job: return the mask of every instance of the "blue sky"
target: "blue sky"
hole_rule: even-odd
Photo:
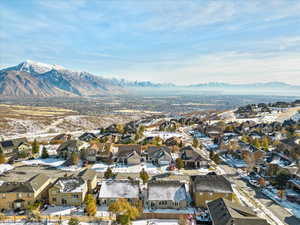
[[[156,82],[173,82],[179,84],[201,83],[208,82],[222,82],[239,83],[279,81],[296,84],[300,84],[300,0],[262,0],[258,1],[232,0],[179,0],[101,0],[96,1],[88,0],[0,0],[0,66],[3,67],[16,64],[27,59],[52,64],[58,64],[77,71],[86,71],[107,77],[116,77],[131,80],[148,80]]]

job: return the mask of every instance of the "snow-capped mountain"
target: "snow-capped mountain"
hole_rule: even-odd
[[[120,94],[125,92],[124,88],[117,84],[112,80],[93,75],[86,72],[76,72],[66,69],[62,66],[45,64],[28,60],[15,66],[14,66],[0,70],[0,95],[9,96],[82,96],[103,95]]]

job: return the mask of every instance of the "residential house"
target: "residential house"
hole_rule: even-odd
[[[183,209],[187,207],[188,207],[188,196],[186,191],[185,184],[178,181],[165,180],[161,180],[159,181],[153,181],[148,184],[147,194],[146,199],[146,205],[151,209]]]
[[[42,174],[40,174],[33,177],[25,182],[3,182],[0,186],[0,209],[6,209],[4,210],[15,209],[25,209],[29,206],[33,204],[36,200],[40,200],[44,199],[47,189],[52,179]]]
[[[208,168],[209,166],[208,160],[204,159],[197,151],[196,149],[191,146],[185,146],[187,147],[183,147],[180,151],[180,157],[183,161],[184,163],[184,167],[188,169],[193,168],[191,169],[202,168]]]
[[[165,145],[168,146],[180,146],[178,145],[182,144],[182,142],[181,138],[177,137],[170,137],[172,138],[169,138],[165,141]]]
[[[26,138],[16,138],[18,139],[14,139],[2,141],[0,143],[0,150],[4,153],[6,157],[10,157],[18,153],[18,152],[25,151],[31,151],[31,146],[28,142]]]
[[[83,158],[89,162],[96,163],[94,162],[101,161],[107,163],[111,162],[112,161],[113,151],[113,144],[111,143],[102,143],[94,142],[96,143],[91,143],[91,145],[85,150],[84,151]]]
[[[59,144],[67,141],[71,139],[71,135],[69,134],[61,133],[63,134],[60,134],[52,138],[49,142],[51,144]]]
[[[171,152],[169,148],[165,146],[149,146],[142,154],[145,160],[154,164],[155,165],[160,166],[169,165],[173,160]]]
[[[263,225],[267,225],[269,224],[266,220],[259,217],[256,214],[251,208],[239,205],[240,204],[235,203],[223,198],[218,198],[218,199],[208,202],[207,205],[212,223],[212,225]]]
[[[115,162],[127,165],[136,165],[140,164],[141,160],[141,146],[139,145],[118,145],[118,149],[116,154],[114,156],[114,160]]]
[[[231,186],[231,184],[224,176],[218,175],[198,175],[196,176],[192,176],[191,179],[191,190],[193,197],[194,202],[196,207],[206,207],[206,201],[209,201],[214,200],[220,198],[224,198],[230,201],[232,201],[233,197],[233,190]]]
[[[94,134],[89,132],[86,132],[80,136],[79,137],[78,139],[82,141],[89,142],[96,139],[98,137]]]
[[[62,177],[57,179],[53,185],[49,190],[49,203],[52,205],[64,205],[75,206],[79,206],[84,202],[86,194],[87,194],[88,190],[88,186],[86,181],[81,177],[72,176],[68,176],[66,177]]]
[[[87,184],[88,188],[88,192],[92,193],[95,188],[96,188],[97,184],[97,174],[95,170],[89,169],[87,169],[79,173],[79,175]]]
[[[140,193],[139,182],[134,180],[105,180],[107,181],[103,181],[99,192],[98,199],[100,205],[103,205],[108,206],[112,203],[121,198],[127,199],[128,201],[129,202],[133,204],[138,202],[140,198]]]
[[[79,154],[81,153],[81,150],[86,148],[90,145],[88,143],[78,140],[70,140],[63,143],[59,146],[57,150],[57,154],[61,157],[68,159],[70,158],[72,153],[75,152]]]

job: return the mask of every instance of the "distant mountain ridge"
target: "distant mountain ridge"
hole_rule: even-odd
[[[270,82],[258,83],[240,84],[234,84],[218,82],[211,82],[207,83],[203,83],[199,84],[188,85],[189,87],[208,88],[232,88],[230,87],[237,88],[292,88],[299,88],[300,86],[295,85],[291,85],[283,82]]]
[[[183,89],[190,90],[210,90],[247,89],[257,89],[262,90],[266,89],[283,90],[300,90],[300,86],[291,85],[281,82],[252,83],[248,84],[233,84],[221,82],[213,82],[188,85],[176,85],[172,83],[156,83],[148,81],[130,81],[123,79],[117,79],[113,78],[109,79],[94,75],[87,72],[77,72],[70,70],[58,65],[53,65],[27,60],[17,65],[0,70],[0,95],[3,96],[27,97],[38,96],[44,97],[53,96],[89,96],[110,95],[129,94],[133,90],[155,89],[166,90],[166,91],[171,90]]]
[[[0,70],[0,95],[5,96],[40,96],[44,97],[51,96],[83,96],[106,95],[121,94],[126,93],[126,90],[121,86],[117,84],[110,79],[106,79],[86,72],[76,72],[69,70],[57,65],[50,65],[29,60],[28,60],[15,66],[14,66]]]

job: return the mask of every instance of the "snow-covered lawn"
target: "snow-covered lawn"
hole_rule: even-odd
[[[147,137],[154,137],[158,136],[163,139],[165,140],[166,139],[173,137],[182,137],[182,134],[175,132],[171,132],[155,131],[145,131],[144,134]]]
[[[96,163],[92,166],[92,170],[93,169],[98,172],[105,172],[108,167],[112,167],[113,166],[104,163],[98,162],[100,163]]]
[[[12,165],[8,164],[0,164],[0,174],[4,173],[5,172],[13,169],[14,167]]]
[[[45,215],[55,216],[56,215],[70,215],[76,213],[74,212],[78,212],[78,209],[76,207],[72,206],[48,206],[48,208],[46,210],[42,211],[42,214]]]
[[[36,158],[38,159],[28,160],[23,161],[21,162],[27,165],[45,165],[53,167],[58,167],[64,164],[65,162],[65,160],[56,158],[48,158],[44,159],[40,158]]]
[[[178,220],[161,219],[152,219],[150,220],[141,220],[133,221],[132,225],[179,225]]]
[[[247,165],[244,160],[242,160],[236,159],[230,156],[231,155],[227,156],[223,155],[224,156],[219,157],[223,160],[228,164],[233,167],[238,168],[243,168],[247,167]]]
[[[300,218],[300,205],[296,203],[291,202],[287,200],[279,198],[277,194],[277,189],[273,188],[266,188],[262,190],[263,193],[278,204],[285,208],[292,213],[295,217]]]
[[[150,163],[146,163],[138,165],[133,165],[133,166],[117,164],[118,165],[109,165],[102,163],[97,163],[92,166],[92,169],[96,170],[98,172],[104,172],[109,167],[111,167],[113,172],[116,173],[138,173],[143,169],[149,173],[152,174],[158,174],[166,172],[166,169],[168,166],[157,167],[154,165]]]
[[[26,160],[22,161],[23,164],[28,165],[42,165],[54,167],[61,170],[68,171],[78,171],[84,169],[82,166],[82,162],[79,163],[79,165],[67,166],[63,164],[67,161],[66,160],[58,158],[45,158],[47,159],[38,158],[36,159],[30,160]]]

